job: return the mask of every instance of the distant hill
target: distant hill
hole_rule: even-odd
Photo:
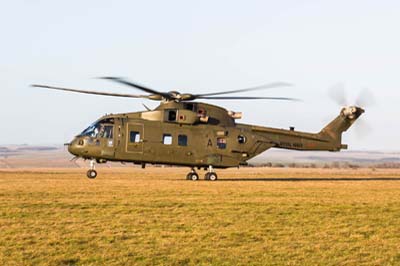
[[[265,165],[294,166],[311,165],[314,167],[322,167],[328,164],[333,165],[352,165],[361,167],[374,166],[393,166],[397,167],[400,163],[400,152],[366,151],[319,152],[292,151],[288,150],[271,149],[248,162],[252,165]],[[67,149],[60,145],[39,146],[25,145],[18,145],[0,146],[0,168],[60,168],[65,167],[78,168],[80,167],[87,168],[88,163],[82,160],[72,161],[73,156],[68,153]],[[124,166],[119,163],[108,163],[103,167]],[[129,167],[133,164],[125,164]]]
[[[257,164],[269,162],[278,163],[311,163],[322,164],[336,162],[343,162],[364,165],[383,163],[400,163],[400,152],[365,151],[347,151],[335,152],[305,151],[295,151],[275,149],[270,149],[270,150],[251,160],[251,162]]]

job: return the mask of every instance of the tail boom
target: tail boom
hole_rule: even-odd
[[[294,150],[323,151],[339,151],[342,149],[347,149],[347,145],[341,143],[342,139],[342,133],[348,130],[348,129],[364,112],[363,108],[352,106],[350,107],[345,107],[341,110],[340,114],[318,133],[312,133],[295,131],[294,129],[288,130],[263,127],[256,126],[252,126],[251,130],[266,142],[270,143],[271,147]]]

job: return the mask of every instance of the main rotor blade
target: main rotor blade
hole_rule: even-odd
[[[168,94],[164,92],[160,92],[149,88],[123,79],[118,77],[99,77],[102,79],[110,80],[118,83],[126,85],[132,87],[134,87],[140,90],[147,92],[147,93],[160,95],[164,97],[168,97],[169,96]]]
[[[276,100],[295,101],[300,101],[300,100],[295,98],[277,97],[255,97],[249,96],[251,97],[243,96],[215,96],[217,97],[211,96],[201,96],[196,98],[200,99],[204,99],[221,100],[256,100],[261,99],[272,100]]]
[[[57,87],[49,86],[45,85],[41,85],[33,84],[32,87],[43,88],[56,90],[72,92],[78,93],[89,94],[99,95],[106,96],[124,97],[131,98],[149,98],[149,96],[145,95],[137,95],[129,94],[111,93],[95,91],[90,91],[73,89]]]
[[[213,93],[199,94],[195,95],[196,97],[203,96],[213,96],[218,95],[235,93],[251,91],[267,89],[275,88],[280,87],[292,86],[292,84],[283,82],[274,82],[276,83],[272,83],[254,87],[242,89],[226,91],[217,92]]]

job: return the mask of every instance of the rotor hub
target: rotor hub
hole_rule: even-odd
[[[361,114],[365,112],[365,110],[360,107],[354,106],[347,106],[342,109],[342,115],[351,120],[358,118]]]

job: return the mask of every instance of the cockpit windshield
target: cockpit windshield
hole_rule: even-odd
[[[110,118],[106,119],[105,119],[97,121],[92,124],[81,133],[80,136],[87,136],[95,138],[107,138],[112,139],[113,137],[113,129],[114,119]]]

